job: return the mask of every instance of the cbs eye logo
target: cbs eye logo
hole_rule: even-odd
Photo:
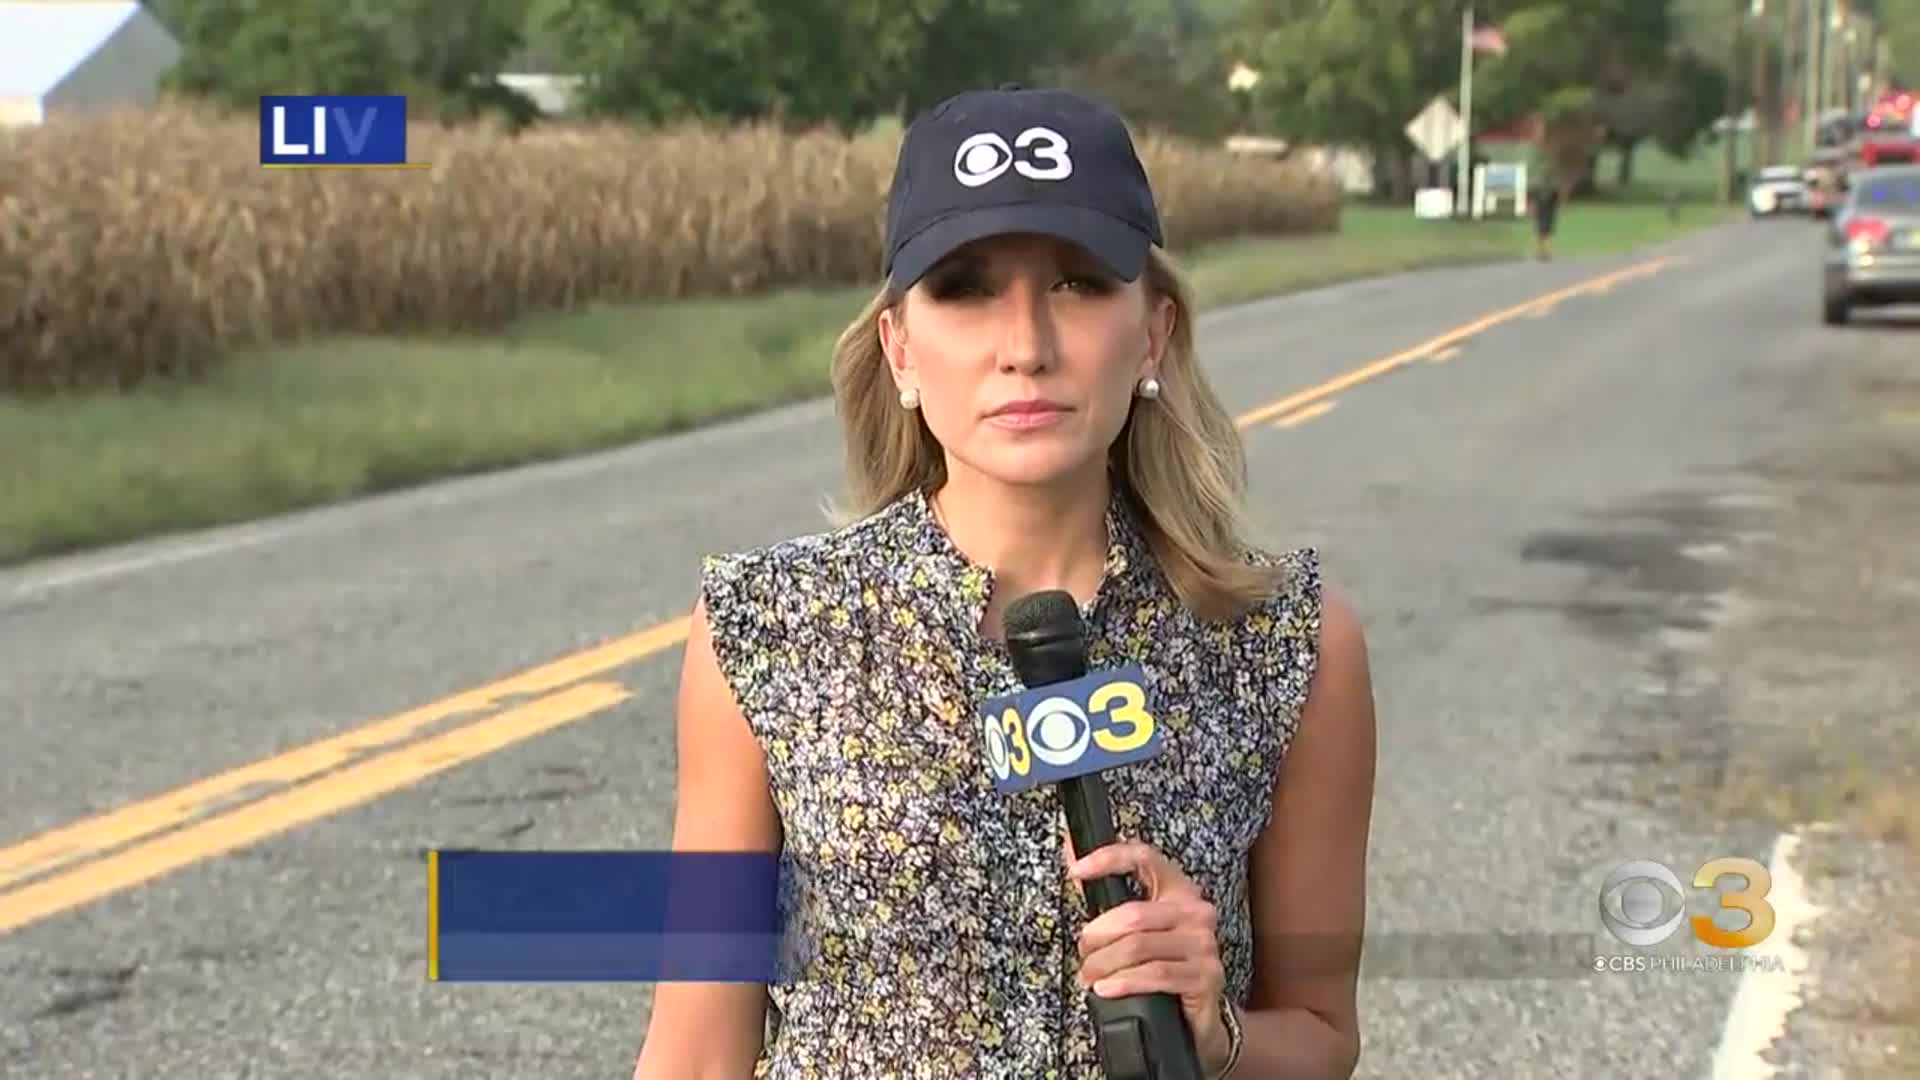
[[[1614,868],[1603,882],[1598,896],[1601,919],[1611,935],[1624,944],[1639,947],[1657,945],[1672,936],[1686,917],[1687,888],[1667,866],[1651,860],[1634,860]],[[1717,910],[1736,910],[1746,913],[1746,925],[1728,931],[1715,925],[1712,913],[1690,917],[1696,939],[1714,947],[1736,949],[1758,944],[1768,937],[1775,926],[1775,913],[1766,899],[1771,887],[1771,876],[1763,864],[1748,858],[1724,857],[1705,862],[1695,873],[1692,884],[1695,889],[1712,889],[1725,876],[1744,879],[1743,888],[1717,894]]]
[[[1093,746],[1099,758],[1139,751],[1153,741],[1157,721],[1145,707],[1147,695],[1138,680],[1122,678],[1097,684],[1085,697],[1085,709],[1074,698],[1055,693],[1038,700],[1023,717],[1013,704],[981,719],[988,765],[997,780],[1029,776],[1036,760],[1055,771],[1067,768],[1084,758]]]
[[[1047,127],[1033,127],[1022,131],[1010,145],[998,133],[982,132],[971,136],[960,144],[954,157],[954,174],[957,181],[967,187],[980,187],[998,178],[1011,168],[1022,176],[1037,180],[1061,180],[1071,175],[1072,165],[1065,136]]]

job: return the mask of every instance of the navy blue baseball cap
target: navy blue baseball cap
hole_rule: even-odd
[[[944,257],[965,244],[994,235],[1022,232],[1052,236],[1084,247],[1122,280],[1133,281],[1143,271],[1151,246],[1164,244],[1161,222],[1146,173],[1123,119],[1110,107],[1077,93],[1007,84],[993,90],[961,92],[934,107],[910,124],[901,143],[888,204],[883,274],[894,288],[904,292]]]

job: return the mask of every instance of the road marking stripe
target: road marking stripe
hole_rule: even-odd
[[[1805,883],[1792,862],[1803,840],[1799,831],[1779,834],[1768,861],[1768,872],[1774,884],[1766,896],[1775,913],[1775,927],[1764,946],[1743,950],[1753,956],[1778,955],[1783,962],[1780,971],[1765,971],[1752,968],[1742,971],[1712,1061],[1712,1080],[1763,1080],[1779,1072],[1765,1057],[1774,1042],[1784,1035],[1790,1014],[1804,1003],[1804,988],[1810,978],[1808,953],[1796,937],[1825,911],[1808,898]]]
[[[1275,429],[1289,429],[1308,422],[1333,410],[1338,399],[1327,399],[1309,405],[1297,411],[1286,414],[1271,423]]]
[[[603,710],[628,699],[632,692],[616,682],[596,681],[579,684],[268,797],[240,811],[221,814],[23,889],[0,896],[0,933],[143,882],[173,870],[257,841],[287,828],[337,812],[439,772]]]
[[[1434,352],[1459,343],[1487,329],[1531,312],[1537,305],[1552,304],[1572,296],[1616,283],[1627,278],[1657,272],[1675,260],[1671,257],[1661,257],[1588,280],[1495,312],[1315,386],[1303,390],[1243,414],[1236,421],[1242,428],[1258,424],[1382,375],[1409,362],[1422,359]]]
[[[626,691],[615,684],[591,683],[409,743],[437,724],[499,707],[506,698],[544,694],[684,642],[691,620],[681,617],[509,677],[116,810],[52,830],[0,851],[0,933],[305,822],[328,815],[447,768],[592,714],[606,705],[578,712],[546,706],[583,689]],[[1302,410],[1403,364],[1426,357],[1544,304],[1659,271],[1677,259],[1664,257],[1633,265],[1484,316],[1419,344],[1243,414],[1235,422],[1242,429]]]
[[[1437,350],[1426,358],[1431,363],[1438,364],[1450,361],[1458,357],[1464,351],[1460,345],[1453,345]]]
[[[690,620],[685,617],[559,659],[495,683],[470,690],[131,805],[51,831],[0,851],[0,893],[24,880],[211,814],[234,812],[233,801],[309,780],[353,761],[386,752],[440,722],[469,714],[492,710],[510,698],[543,694],[663,650],[685,639]]]

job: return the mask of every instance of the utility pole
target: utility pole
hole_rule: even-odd
[[[1741,28],[1744,22],[1740,5],[1737,1],[1733,6],[1733,19],[1728,41],[1727,65],[1728,77],[1725,99],[1725,117],[1727,128],[1724,138],[1724,157],[1720,188],[1721,203],[1733,203],[1735,196],[1735,176],[1737,165],[1737,143],[1740,136],[1740,60]]]
[[[1834,107],[1851,112],[1851,92],[1848,86],[1849,78],[1847,73],[1852,60],[1850,43],[1847,39],[1846,29],[1851,25],[1845,0],[1833,0],[1834,6],[1828,26],[1829,53],[1831,57],[1829,76],[1831,82],[1830,97]]]
[[[1772,59],[1771,38],[1764,0],[1753,0],[1752,14],[1754,43],[1752,64],[1754,87],[1753,96],[1758,149],[1753,156],[1753,163],[1756,169],[1775,162],[1775,118],[1772,99],[1770,70]]]
[[[1471,193],[1472,179],[1470,154],[1472,141],[1472,82],[1474,53],[1472,39],[1475,19],[1473,5],[1469,2],[1462,13],[1461,36],[1461,79],[1460,88],[1462,131],[1456,159],[1456,215],[1464,220],[1471,216]]]
[[[1800,15],[1803,0],[1787,0],[1781,23],[1779,38],[1780,62],[1779,77],[1775,97],[1778,104],[1778,116],[1781,142],[1790,142],[1792,134],[1787,127],[1788,101],[1798,102],[1793,80],[1799,69],[1801,45],[1797,30],[1801,26]],[[1811,152],[1812,146],[1805,146],[1798,156],[1804,160]],[[1791,110],[1797,115],[1800,109]]]
[[[1819,40],[1820,28],[1825,19],[1825,0],[1807,0],[1805,29],[1806,33],[1804,56],[1803,128],[1808,152],[1812,153],[1817,147],[1817,125],[1820,108],[1820,86],[1821,54]]]

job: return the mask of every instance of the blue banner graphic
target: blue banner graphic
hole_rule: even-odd
[[[549,852],[449,850],[428,853],[429,979],[437,981],[540,982],[778,982],[784,934],[781,860],[774,854],[647,851]]]
[[[260,98],[260,161],[263,166],[321,168],[407,166],[407,99],[400,95],[265,95]]]

